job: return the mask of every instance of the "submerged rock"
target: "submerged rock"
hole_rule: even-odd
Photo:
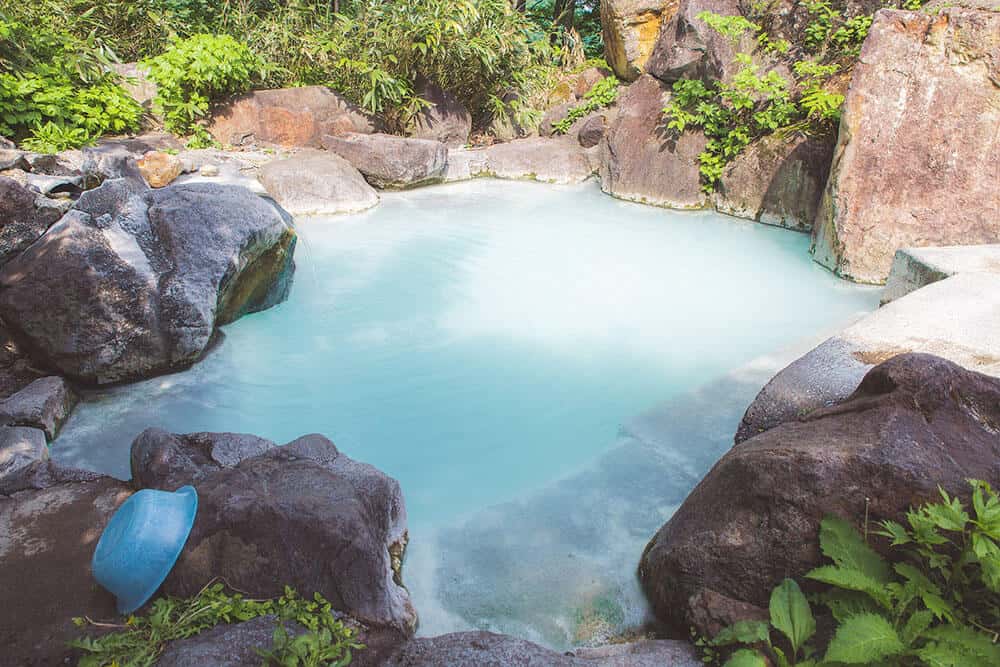
[[[215,112],[208,129],[215,140],[225,145],[243,145],[259,142],[298,147],[320,147],[323,136],[350,133],[370,133],[377,130],[376,120],[359,108],[325,86],[304,86],[293,88],[254,91],[239,97]]]
[[[485,152],[485,169],[482,174],[507,179],[532,180],[561,184],[581,183],[592,175],[593,170],[582,148],[570,138],[549,139],[539,138],[525,138],[489,147]]]
[[[592,148],[599,145],[605,135],[608,123],[606,113],[595,112],[581,120],[577,135],[578,143],[585,148]]]
[[[642,585],[659,618],[682,628],[740,603],[766,608],[771,589],[786,576],[798,576],[821,563],[818,541],[819,521],[828,513],[855,520],[868,515],[870,522],[901,518],[909,507],[938,498],[938,484],[953,494],[967,495],[969,477],[997,482],[997,461],[1000,456],[1000,381],[927,354],[903,354],[881,364],[867,374],[857,391],[845,402],[784,423],[738,445],[728,452],[647,545],[638,568]]]
[[[432,183],[443,179],[448,157],[448,147],[443,143],[435,140],[399,137],[386,134],[348,134],[340,137],[324,136],[322,142],[325,149],[344,158],[363,174],[368,182],[380,189],[399,189]]]
[[[379,195],[365,180],[361,173],[345,159],[335,154],[317,151],[297,154],[290,158],[268,163],[261,168],[260,180],[269,195],[292,215],[329,215],[358,212],[375,206],[379,201]]]
[[[483,631],[469,631],[412,640],[404,645],[384,663],[385,667],[436,667],[444,665],[451,667],[504,667],[515,665],[522,667],[697,667],[702,664],[693,646],[685,642],[665,640],[629,643],[578,650],[574,653],[559,653],[522,639]]]
[[[1000,133],[1000,76],[996,55],[1000,46],[1000,12],[945,8],[938,14],[884,10],[877,12],[854,72],[845,103],[832,171],[814,231],[814,258],[846,278],[865,283],[883,283],[889,273],[894,252],[902,247],[1000,242]]]
[[[293,270],[294,231],[275,207],[242,188],[205,184],[177,185],[151,191],[133,179],[113,179],[83,194],[75,206],[36,243],[0,271],[0,309],[5,321],[41,361],[66,375],[86,382],[107,383],[131,380],[190,365],[206,350],[216,327],[280,302],[287,295]]]
[[[725,169],[714,198],[716,208],[721,212],[770,224],[800,230],[811,230],[829,173],[832,154],[832,141],[803,135],[781,136],[774,134],[759,139],[733,160]]]
[[[618,77],[625,81],[633,81],[639,77],[656,43],[662,25],[669,20],[678,9],[680,2],[676,0],[602,0],[600,4],[601,21],[607,61]]]
[[[705,148],[705,138],[699,131],[689,131],[678,136],[667,129],[662,111],[669,100],[670,93],[665,85],[649,75],[644,75],[623,93],[618,102],[618,115],[608,130],[602,144],[601,183],[604,191],[618,198],[673,208],[700,208],[706,205],[708,199],[701,189],[698,156]]]
[[[0,644],[4,647],[0,662],[6,665],[54,665],[68,662],[70,650],[66,643],[84,632],[73,624],[72,617],[87,616],[93,619],[109,619],[115,616],[115,598],[95,584],[90,569],[90,561],[100,535],[114,511],[133,492],[126,482],[88,472],[62,468],[48,460],[33,464],[14,477],[0,477],[0,588],[4,604],[0,606]]]
[[[199,511],[185,549],[163,586],[163,592],[184,597],[195,594],[208,582],[219,576],[232,587],[255,597],[276,597],[288,584],[306,596],[318,591],[337,609],[371,625],[389,629],[401,638],[413,634],[417,617],[401,579],[401,562],[407,539],[406,513],[399,484],[370,465],[359,463],[340,453],[330,440],[318,435],[305,436],[281,447],[260,438],[222,433],[175,435],[151,428],[140,435],[132,445],[132,474],[137,486],[172,490],[190,482],[198,491]]]

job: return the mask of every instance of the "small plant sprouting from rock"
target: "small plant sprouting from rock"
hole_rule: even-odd
[[[186,39],[175,40],[165,52],[144,62],[149,69],[149,77],[159,85],[153,108],[163,116],[165,128],[173,133],[192,136],[190,147],[201,148],[211,145],[211,138],[200,121],[209,113],[210,104],[227,96],[247,91],[264,65],[246,45],[227,35],[198,34]]]
[[[221,583],[212,583],[189,599],[163,597],[154,601],[147,616],[132,615],[115,631],[95,637],[83,637],[70,644],[84,653],[79,663],[79,667],[148,667],[154,664],[169,642],[194,636],[219,624],[240,622],[267,615],[273,615],[280,621],[273,636],[273,646],[259,650],[263,665],[280,665],[284,667],[343,667],[351,662],[352,651],[364,647],[355,641],[354,631],[332,615],[330,603],[317,593],[309,600],[301,597],[293,589],[286,587],[283,595],[277,599],[258,600],[248,599],[237,593],[229,594]],[[282,626],[285,621],[298,623],[306,628],[306,632],[292,638]],[[86,618],[75,618],[74,623],[80,627],[91,625],[107,628],[107,624],[97,624]]]
[[[847,16],[833,8],[829,0],[811,0],[803,5],[810,17],[798,44],[773,36],[761,25],[741,15],[727,16],[705,11],[697,15],[707,26],[731,42],[735,49],[751,47],[746,35],[755,35],[756,52],[785,61],[795,73],[792,80],[772,69],[764,73],[748,51],[738,51],[734,57],[740,68],[728,81],[680,80],[674,83],[672,100],[664,109],[668,129],[683,133],[687,127],[702,129],[708,144],[699,157],[703,189],[708,194],[715,190],[727,165],[755,140],[768,134],[802,132],[813,135],[831,135],[836,131],[845,96],[830,89],[828,82],[833,75],[851,69],[872,23],[872,15]],[[881,4],[891,7],[919,8],[925,0],[889,0]]]
[[[768,662],[779,667],[810,667],[843,664],[949,667],[986,667],[1000,664],[1000,646],[996,645],[1000,628],[1000,499],[986,482],[972,481],[972,516],[959,500],[942,491],[942,502],[927,504],[906,514],[908,526],[885,520],[874,534],[888,538],[898,560],[890,563],[873,550],[849,522],[830,516],[821,522],[820,549],[832,563],[812,570],[805,577],[831,586],[813,599],[826,607],[838,625],[823,654],[809,642],[815,637],[816,623],[807,598],[792,579],[786,579],[771,593],[769,621],[743,621],[726,628],[711,640],[700,643],[708,661],[717,661],[720,649],[742,644],[726,661],[725,667],[764,667]]]
[[[553,129],[556,134],[566,134],[575,122],[594,111],[611,105],[616,101],[619,93],[619,80],[614,76],[609,76],[594,84],[592,88],[584,94],[584,100],[569,111],[566,117],[553,124]]]

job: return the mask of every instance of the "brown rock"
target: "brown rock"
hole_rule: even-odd
[[[687,132],[678,136],[667,129],[662,110],[669,100],[669,93],[665,85],[649,75],[644,75],[624,91],[618,102],[618,115],[608,130],[602,146],[602,162],[600,172],[603,191],[620,198],[650,204],[678,208],[700,208],[706,206],[707,198],[701,189],[698,156],[704,150],[705,138],[700,132]]]
[[[160,151],[153,151],[145,154],[137,160],[136,164],[143,177],[152,188],[162,188],[169,184],[183,172],[183,162],[175,155]]]
[[[48,460],[33,465],[33,474],[21,477],[20,485],[0,484],[0,588],[4,604],[0,606],[0,645],[4,646],[0,662],[5,665],[37,666],[62,664],[70,652],[67,642],[80,636],[83,632],[71,622],[74,616],[88,616],[94,619],[112,619],[116,617],[114,597],[96,584],[91,575],[90,562],[96,543],[112,513],[133,492],[127,483],[90,473],[59,468]]]
[[[611,73],[604,69],[596,67],[591,67],[584,70],[577,75],[574,91],[577,98],[583,98],[586,93],[597,83],[607,77]]]
[[[214,114],[209,130],[213,137],[222,144],[239,145],[261,142],[287,146],[320,147],[323,135],[341,135],[349,132],[370,133],[376,131],[377,124],[374,118],[336,93],[323,86],[307,86],[295,88],[254,91],[238,98],[222,108]]]
[[[574,141],[567,137],[549,139],[534,137],[511,141],[489,147],[485,152],[485,164],[480,174],[507,179],[530,180],[561,184],[582,183],[594,173],[583,149]]]
[[[574,101],[569,101],[555,106],[549,109],[545,112],[539,125],[538,132],[540,136],[545,137],[553,136],[556,132],[554,125],[567,117],[568,113],[578,104]]]
[[[590,148],[598,145],[605,135],[607,125],[607,121],[605,115],[600,113],[594,113],[581,120],[577,136],[578,143],[585,148]]]
[[[1000,240],[1000,83],[1000,13],[950,8],[935,16],[919,12],[879,10],[865,42],[847,96],[830,178],[814,228],[814,258],[843,276],[859,282],[884,283],[895,252],[902,247],[993,243]]]
[[[857,522],[868,512],[870,521],[901,519],[909,507],[938,498],[938,484],[950,492],[968,496],[968,478],[1000,482],[1000,436],[1000,381],[927,354],[898,355],[871,370],[848,401],[773,428],[732,448],[714,467],[645,548],[639,569],[642,585],[659,618],[684,628],[697,619],[699,605],[692,602],[716,595],[766,609],[771,589],[786,576],[799,576],[821,563],[818,541],[819,521],[829,513]]]
[[[704,11],[726,16],[740,16],[747,5],[739,0],[680,0],[679,7],[662,29],[644,70],[668,84],[683,78],[710,80],[729,80],[742,66],[735,58],[737,52],[750,54],[762,73],[774,68],[788,79],[792,78],[790,69],[778,58],[757,47],[756,35],[749,31],[740,37],[736,46],[697,17]],[[767,10],[772,34],[777,38],[787,38],[793,43],[802,43],[801,31],[815,19],[802,4],[789,0],[777,0],[778,4]],[[841,0],[832,0],[831,6],[842,11],[846,3]],[[872,9],[866,12],[862,10],[846,14],[871,13]]]
[[[472,117],[469,111],[455,96],[426,80],[418,82],[418,95],[430,103],[430,107],[421,110],[414,119],[414,126],[409,135],[415,138],[439,141],[450,147],[462,147],[468,143],[472,127]]]
[[[801,230],[810,230],[828,177],[832,155],[832,139],[816,138],[798,134],[787,136],[773,134],[762,138],[750,146],[726,167],[715,195],[715,206],[721,212],[770,224]]]
[[[624,81],[634,81],[639,77],[657,41],[661,26],[670,19],[679,7],[680,0],[601,0],[600,9],[604,40],[606,59],[616,75]]]

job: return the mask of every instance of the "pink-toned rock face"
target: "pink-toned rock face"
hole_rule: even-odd
[[[708,202],[701,189],[698,156],[705,148],[705,137],[699,130],[689,131],[677,136],[667,129],[662,110],[670,98],[669,87],[648,74],[642,76],[625,90],[619,99],[617,119],[609,126],[602,144],[600,173],[603,190],[618,198],[672,208],[703,208]]]
[[[256,91],[240,97],[217,111],[213,117],[209,130],[215,140],[227,145],[239,145],[258,142],[299,147],[319,147],[324,134],[336,136],[351,132],[370,133],[376,130],[376,120],[334,92],[323,86],[309,86],[296,88]]]
[[[814,257],[818,262],[857,282],[884,283],[896,250],[902,247],[994,243],[1000,238],[1000,13],[952,8],[933,16],[921,12],[878,11],[857,64],[845,105],[833,166],[814,229]]]

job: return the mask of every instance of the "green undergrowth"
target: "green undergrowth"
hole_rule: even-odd
[[[148,69],[150,78],[157,83],[157,94],[154,100],[154,111],[162,116],[165,129],[181,136],[191,135],[190,148],[204,148],[213,142],[201,122],[207,117],[212,103],[250,89],[252,82],[259,77],[264,63],[250,51],[247,45],[227,35],[197,34],[185,39],[174,39],[165,52],[142,63]]]
[[[96,38],[80,39],[47,27],[31,25],[10,19],[0,11],[0,135],[14,139],[27,149],[45,153],[51,153],[84,145],[109,132],[137,130],[142,110],[120,86],[120,78],[108,69],[115,57]]]
[[[1000,631],[1000,498],[986,482],[972,480],[972,513],[956,498],[941,491],[942,500],[909,511],[906,525],[884,520],[872,534],[861,535],[848,521],[832,516],[821,521],[820,548],[830,562],[804,575],[822,589],[809,599],[793,579],[786,579],[771,593],[768,621],[742,621],[723,630],[711,640],[698,639],[707,663],[718,664],[726,653],[725,667],[808,667],[846,665],[957,667],[987,667],[1000,665],[1000,647],[997,642]],[[812,608],[823,608],[832,618],[836,627],[825,649],[817,644],[817,624]],[[890,559],[883,558],[867,542],[872,536],[888,540]]]
[[[570,70],[603,52],[597,1],[531,0],[519,5],[508,0],[412,0],[404,3],[378,0],[40,0],[36,2],[4,5],[0,15],[0,54],[20,53],[25,47],[18,39],[36,35],[62,43],[60,48],[27,64],[20,58],[0,61],[0,134],[54,148],[76,146],[107,133],[137,129],[142,111],[129,99],[107,67],[114,62],[146,62],[161,92],[154,104],[169,131],[192,135],[194,147],[210,143],[201,123],[214,103],[247,89],[326,85],[367,111],[380,115],[391,132],[411,129],[418,113],[429,106],[419,85],[427,79],[453,94],[473,115],[479,126],[486,127],[491,119],[506,118],[527,131],[538,125],[552,87]],[[85,69],[94,79],[82,79],[72,72],[82,59],[93,59],[98,66]]]
[[[716,189],[727,164],[755,141],[767,135],[801,133],[814,136],[829,136],[836,133],[844,98],[832,83],[834,75],[850,73],[872,22],[872,15],[845,15],[826,0],[807,0],[803,6],[810,20],[802,32],[801,43],[794,44],[773,34],[764,24],[771,6],[763,4],[749,13],[756,21],[741,15],[725,16],[706,11],[696,17],[731,42],[735,51],[736,72],[729,80],[682,79],[674,83],[672,100],[663,110],[669,130],[683,134],[688,128],[702,130],[707,140],[705,150],[698,156],[703,190],[709,194]],[[892,0],[884,6],[919,8],[924,0]],[[774,69],[762,69],[761,61],[785,64],[792,73],[791,78]]]
[[[584,94],[584,98],[581,103],[571,108],[565,117],[553,124],[553,129],[556,134],[566,134],[576,121],[597,110],[611,105],[618,99],[620,81],[613,75],[606,77],[595,83],[591,89]]]
[[[364,648],[356,640],[354,631],[332,616],[330,603],[317,593],[309,601],[287,586],[283,595],[274,599],[261,600],[247,599],[238,593],[228,592],[220,582],[207,586],[195,596],[187,599],[165,597],[155,600],[146,615],[130,615],[121,626],[97,623],[87,618],[74,618],[75,625],[99,630],[114,628],[110,632],[80,638],[70,644],[84,655],[78,663],[80,667],[148,667],[154,664],[169,642],[192,637],[221,624],[236,623],[267,615],[273,615],[283,622],[296,622],[307,628],[304,634],[293,636],[286,632],[283,624],[277,624],[272,637],[272,646],[257,649],[263,666],[276,665],[283,667],[344,667],[351,662],[352,652]]]

